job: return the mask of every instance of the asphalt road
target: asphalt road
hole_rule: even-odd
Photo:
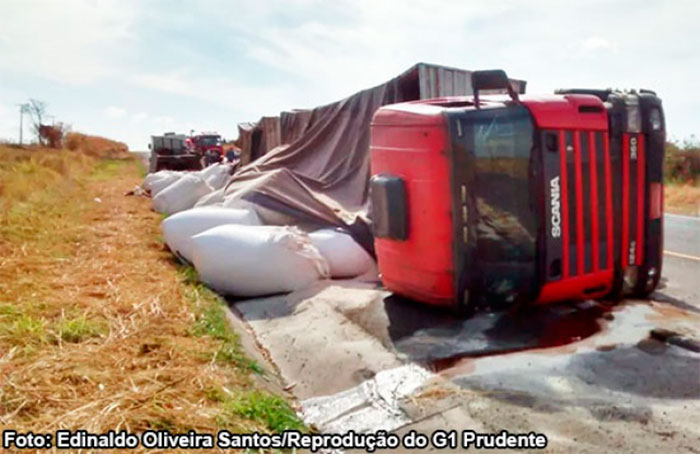
[[[662,298],[671,299],[680,305],[689,305],[700,309],[700,218],[680,215],[665,214],[664,249],[664,261],[662,275],[662,285],[657,294]]]

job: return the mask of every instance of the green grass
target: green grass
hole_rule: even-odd
[[[210,388],[205,391],[207,398],[213,401],[220,402],[223,409],[216,417],[217,424],[223,428],[235,428],[242,418],[261,424],[271,432],[280,432],[286,430],[295,430],[308,431],[308,429],[297,415],[293,408],[282,398],[264,391],[252,390],[230,394],[219,388]],[[254,372],[259,373],[264,372],[257,363],[243,356],[241,352],[238,336],[232,331],[226,318],[225,309],[219,300],[205,307],[198,315],[193,332],[198,336],[209,336],[222,342],[221,348],[216,352],[216,361],[230,362],[247,367]],[[186,269],[192,267],[182,267]]]
[[[48,338],[47,335],[46,322],[42,319],[27,314],[19,313],[9,317],[3,317],[0,321],[0,338],[14,346],[23,347],[32,347],[46,343]]]
[[[287,430],[309,431],[288,403],[280,397],[263,391],[253,390],[228,396],[221,392],[214,394],[223,407],[223,411],[216,417],[217,423],[221,428],[235,426],[235,421],[244,418],[264,425],[268,431],[277,433]]]
[[[78,343],[88,339],[104,335],[107,330],[106,325],[103,321],[89,319],[84,315],[72,318],[62,318],[56,321],[36,316],[33,312],[41,312],[42,304],[36,305],[27,304],[22,310],[10,304],[1,304],[0,309],[0,339],[15,346],[23,347],[34,347],[44,344],[62,342]],[[31,348],[24,353],[33,352]]]
[[[202,288],[201,288],[197,273],[194,267],[186,265],[181,265],[177,258],[173,257],[174,263],[180,267],[179,270],[181,277],[183,283],[193,286],[198,290],[207,290]]]
[[[97,162],[90,179],[97,181],[103,181],[110,180],[118,176],[122,171],[125,166],[138,166],[138,161],[134,158],[130,158],[126,159],[102,159]]]
[[[196,319],[191,333],[198,337],[207,336],[220,342],[220,347],[213,354],[214,361],[234,364],[257,374],[263,374],[264,370],[257,362],[245,356],[241,348],[239,336],[232,329],[226,315],[227,308],[223,299],[214,292],[199,282],[196,271],[192,266],[180,265],[180,273],[183,283],[187,285],[186,293],[192,302],[205,302],[200,306],[195,308]]]
[[[60,320],[56,326],[55,330],[56,336],[65,342],[78,343],[90,338],[99,337],[105,334],[107,330],[105,322],[89,319],[84,315],[73,318]]]
[[[4,318],[11,317],[15,317],[21,315],[21,313],[16,305],[10,304],[0,304],[0,321]]]
[[[157,418],[150,422],[150,428],[153,430],[161,430],[176,431],[177,428],[173,421],[170,418],[163,416]]]
[[[224,306],[220,301],[212,301],[197,313],[195,325],[193,329],[193,334],[198,337],[207,336],[212,338],[221,342],[220,346],[213,354],[215,362],[232,363],[238,366],[249,370],[257,374],[263,374],[264,370],[257,362],[245,356],[241,349],[239,337],[231,328],[227,319]]]

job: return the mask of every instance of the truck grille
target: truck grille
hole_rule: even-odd
[[[546,179],[545,190],[545,202],[547,218],[546,247],[547,280],[551,281],[611,269],[613,262],[613,211],[611,154],[607,134],[602,131],[570,130],[551,130],[542,132],[544,174]]]
[[[622,182],[621,243],[621,265],[623,269],[630,265],[642,265],[644,258],[644,221],[645,211],[644,207],[645,193],[645,143],[643,134],[637,133],[625,133],[622,137]]]

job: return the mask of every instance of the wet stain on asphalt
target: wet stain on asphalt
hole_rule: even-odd
[[[390,321],[389,333],[397,350],[434,371],[439,372],[452,367],[466,358],[476,358],[491,355],[508,353],[532,349],[544,349],[564,346],[575,343],[601,332],[607,321],[614,318],[612,306],[590,301],[584,302],[522,308],[517,311],[479,313],[468,319],[461,319],[449,314],[436,312],[431,308],[425,308],[393,296],[394,300],[384,301]]]

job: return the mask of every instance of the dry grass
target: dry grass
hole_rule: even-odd
[[[86,155],[95,157],[118,158],[127,156],[128,148],[126,144],[102,137],[97,136],[93,136],[75,132],[72,132],[67,134],[64,140],[65,148],[71,151],[79,151]]]
[[[137,432],[151,428],[213,432],[222,426],[234,431],[275,431],[302,426],[285,400],[254,387],[252,377],[260,368],[242,354],[237,335],[230,331],[219,296],[195,282],[192,270],[177,266],[159,239],[159,216],[150,211],[148,199],[123,196],[124,191],[141,182],[137,160],[97,160],[79,153],[12,150],[0,147],[0,175],[2,203],[0,214],[0,427],[26,431],[52,431],[61,428],[99,432],[124,429]]]
[[[664,195],[665,211],[673,213],[700,216],[700,185],[696,184],[666,184],[664,191]]]

